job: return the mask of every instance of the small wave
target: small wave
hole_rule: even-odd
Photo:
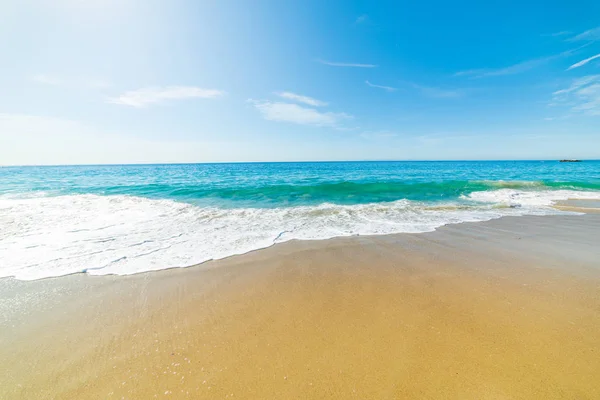
[[[561,212],[549,207],[554,201],[571,198],[587,198],[600,199],[600,192],[559,191],[527,191],[512,189],[473,192],[465,196],[466,203],[451,202],[434,204],[426,202],[403,200],[390,202],[347,205],[324,203],[320,205],[272,208],[239,208],[227,209],[197,206],[170,200],[156,200],[131,196],[76,195],[22,199],[0,199],[0,276],[10,276],[25,280],[56,276],[85,271],[90,274],[129,274],[175,267],[182,267],[244,253],[294,239],[324,239],[340,236],[427,232],[450,223],[485,221],[507,215],[554,214]]]
[[[501,189],[489,191],[478,191],[462,197],[465,199],[480,202],[523,207],[548,207],[553,205],[558,201],[572,199],[588,199],[593,200],[600,199],[600,191],[553,190],[534,190],[528,191],[512,189]]]
[[[541,181],[530,181],[508,180],[495,180],[497,181],[489,180],[483,180],[481,181],[476,181],[473,183],[479,183],[483,185],[487,186],[491,188],[504,188],[521,189],[538,188],[542,188],[547,187],[545,182]]]
[[[159,200],[167,199],[204,206],[213,206],[235,208],[249,208],[314,206],[325,203],[348,205],[397,201],[402,199],[416,201],[453,201],[475,192],[502,189],[533,190],[600,190],[600,184],[596,182],[556,182],[536,180],[464,180],[423,182],[418,180],[348,181],[333,181],[305,182],[293,184],[277,184],[270,182],[260,184],[253,182],[248,185],[238,182],[234,185],[175,183],[163,184],[145,184],[114,186],[105,186],[99,185],[92,188],[78,188],[68,193],[57,191],[29,191],[0,194],[0,199],[18,199],[85,194],[92,194],[104,196],[116,196],[125,195]]]
[[[229,187],[208,189],[204,187],[189,187],[168,192],[172,198],[204,205],[210,204],[227,205],[233,208],[242,207],[290,207],[328,203],[343,205],[351,205],[369,203],[391,202],[400,200],[425,201],[452,201],[473,192],[501,189],[542,190],[556,190],[560,189],[577,190],[593,190],[600,189],[600,185],[591,183],[512,180],[437,181],[429,182],[389,180],[391,181],[366,182],[356,181],[322,182],[311,184],[283,184],[233,188]]]

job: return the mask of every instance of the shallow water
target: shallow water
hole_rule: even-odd
[[[339,236],[431,231],[445,224],[491,220],[507,215],[542,215],[559,213],[551,204],[566,199],[600,199],[600,162],[562,163],[555,161],[486,161],[482,162],[383,162],[277,163],[20,167],[0,167],[0,276],[13,276],[19,279],[34,279],[80,272],[95,274],[126,274],[189,265],[242,253],[292,239],[324,239]]]

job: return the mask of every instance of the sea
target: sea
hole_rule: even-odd
[[[561,163],[557,161],[511,161],[391,162],[319,162],[62,166],[0,167],[0,276],[31,280],[77,273],[124,275],[176,267],[183,267],[248,252],[291,240],[319,240],[345,236],[429,232],[447,224],[474,223],[509,216],[564,214],[551,206],[557,201],[569,199],[600,199],[600,161]]]

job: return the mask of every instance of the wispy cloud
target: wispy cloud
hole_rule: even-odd
[[[583,32],[569,39],[571,41],[600,41],[600,27],[597,27]]]
[[[556,106],[568,106],[573,114],[581,114],[591,116],[600,116],[600,75],[590,75],[580,78],[574,79],[569,87],[553,93],[553,97],[551,105]]]
[[[385,90],[389,92],[392,92],[397,90],[397,88],[386,86],[381,85],[373,84],[367,80],[365,82],[368,86]]]
[[[481,68],[482,69],[472,69],[459,71],[453,74],[453,75],[457,77],[464,76],[470,76],[474,77],[483,74],[490,70]]]
[[[356,24],[361,24],[366,22],[370,19],[369,18],[367,14],[363,14],[356,18],[355,23]]]
[[[515,64],[510,66],[497,69],[475,69],[457,72],[454,76],[471,76],[476,78],[498,76],[510,75],[522,73],[528,71],[544,64],[556,58],[556,56],[547,57],[529,60]]]
[[[297,104],[278,102],[250,100],[248,101],[262,114],[265,119],[273,121],[287,122],[304,125],[310,125],[322,127],[337,127],[343,121],[352,118],[350,115],[344,113],[324,112],[311,108],[301,106]]]
[[[595,59],[600,58],[600,54],[598,54],[593,56],[576,63],[570,66],[567,70],[571,70],[582,66],[586,64]]]
[[[568,88],[556,91],[552,94],[557,95],[561,95],[573,92],[580,88],[588,85],[593,84],[600,79],[600,75],[590,75],[574,79],[572,83]]]
[[[524,61],[516,64],[501,68],[495,69],[475,69],[460,71],[454,74],[456,76],[469,76],[476,78],[511,75],[523,73],[548,63],[554,60],[568,56],[587,45],[585,45],[578,48],[565,51],[555,55],[533,59]]]
[[[316,61],[322,64],[330,66],[341,67],[365,68],[375,68],[378,66],[374,64],[353,63],[341,62],[335,62],[318,59]]]
[[[36,74],[31,77],[31,80],[37,83],[48,85],[53,85],[53,86],[61,84],[61,80],[51,76],[44,74]]]
[[[551,37],[558,37],[563,36],[570,35],[573,33],[570,31],[558,31],[560,32],[556,32],[548,34],[542,34],[542,36]]]
[[[318,107],[327,106],[328,103],[310,97],[297,94],[290,92],[275,92],[276,95],[286,99],[306,104],[312,106]]]
[[[190,86],[169,86],[167,87],[152,87],[129,91],[108,100],[109,103],[123,105],[140,108],[150,105],[172,100],[180,100],[194,98],[216,98],[225,95],[224,91],[213,89],[206,89]]]

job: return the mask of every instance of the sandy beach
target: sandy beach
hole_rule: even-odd
[[[351,237],[321,241],[293,241],[250,253],[192,267],[125,276],[91,276],[83,274],[34,281],[0,280],[0,399],[230,399],[600,399],[600,224],[600,214],[589,215],[508,217],[487,222],[449,225],[430,233]]]
[[[263,1],[0,1],[2,68],[0,83],[0,400],[600,400],[600,21],[600,1],[550,3],[533,2]]]

